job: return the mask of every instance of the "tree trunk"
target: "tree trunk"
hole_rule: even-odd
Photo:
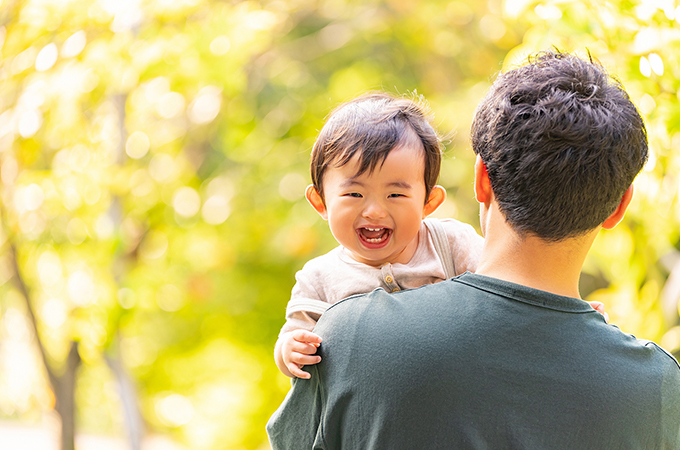
[[[77,370],[81,361],[78,351],[77,342],[73,341],[66,361],[64,373],[60,376],[56,375],[49,362],[46,350],[39,334],[36,316],[27,286],[21,274],[18,263],[16,249],[13,242],[9,241],[9,249],[14,272],[14,284],[21,293],[25,301],[27,313],[48,378],[50,384],[55,397],[55,409],[61,418],[61,450],[75,450],[75,389]]]
[[[78,343],[73,341],[67,358],[65,371],[59,380],[59,393],[56,397],[56,404],[55,408],[61,419],[61,450],[75,450],[75,391],[77,370],[81,360],[78,351]]]

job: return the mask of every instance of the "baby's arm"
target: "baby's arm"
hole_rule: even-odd
[[[322,339],[316,334],[312,332],[318,320],[330,305],[326,298],[323,281],[328,279],[328,271],[333,269],[333,264],[328,264],[328,259],[325,255],[309,261],[295,276],[296,282],[291,293],[291,298],[286,308],[286,321],[279,335],[274,352],[275,362],[282,373],[289,377],[295,377],[309,379],[311,374],[302,370],[302,366],[320,363],[321,359],[316,353]]]
[[[315,354],[318,347],[321,342],[321,338],[317,335],[309,331],[302,329],[291,330],[280,335],[275,346],[275,360],[278,367],[286,376],[306,379],[310,379],[310,374],[300,369],[305,365],[317,364],[321,361],[321,357]]]

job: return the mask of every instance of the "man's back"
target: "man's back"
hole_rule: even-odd
[[[342,301],[328,311],[315,330],[324,338],[321,349],[322,363],[311,367],[312,380],[295,380],[294,392],[271,419],[268,429],[274,448],[308,449],[496,449],[505,448],[548,449],[680,449],[680,367],[672,357],[651,342],[637,340],[608,324],[587,303],[491,278],[467,273],[449,282],[391,295],[381,290]]]

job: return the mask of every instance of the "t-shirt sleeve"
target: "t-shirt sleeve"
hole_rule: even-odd
[[[475,230],[471,225],[452,219],[442,219],[441,221],[446,231],[451,249],[454,259],[456,273],[459,275],[467,271],[475,272],[479,263],[484,243],[484,239]]]
[[[322,387],[319,374],[315,365],[304,367],[311,375],[311,379],[307,380],[297,378],[292,380],[292,387],[283,402],[271,417],[266,425],[266,429],[272,450],[294,450],[324,448],[321,444],[323,440],[320,424],[324,406]]]
[[[286,309],[286,321],[280,334],[297,329],[313,330],[319,318],[326,310],[330,305],[326,300],[320,290],[320,286],[317,286],[319,279],[307,265],[296,274],[296,283],[292,289],[291,298]]]

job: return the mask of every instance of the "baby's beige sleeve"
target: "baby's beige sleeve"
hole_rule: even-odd
[[[286,313],[286,322],[283,326],[280,332],[280,335],[284,333],[298,329],[303,329],[312,332],[321,314],[317,314],[306,311],[293,311]]]
[[[286,309],[286,322],[282,328],[280,334],[297,329],[313,330],[319,318],[328,308],[330,304],[324,300],[320,287],[315,285],[320,278],[304,268],[296,274],[296,283],[292,290],[291,297]]]

